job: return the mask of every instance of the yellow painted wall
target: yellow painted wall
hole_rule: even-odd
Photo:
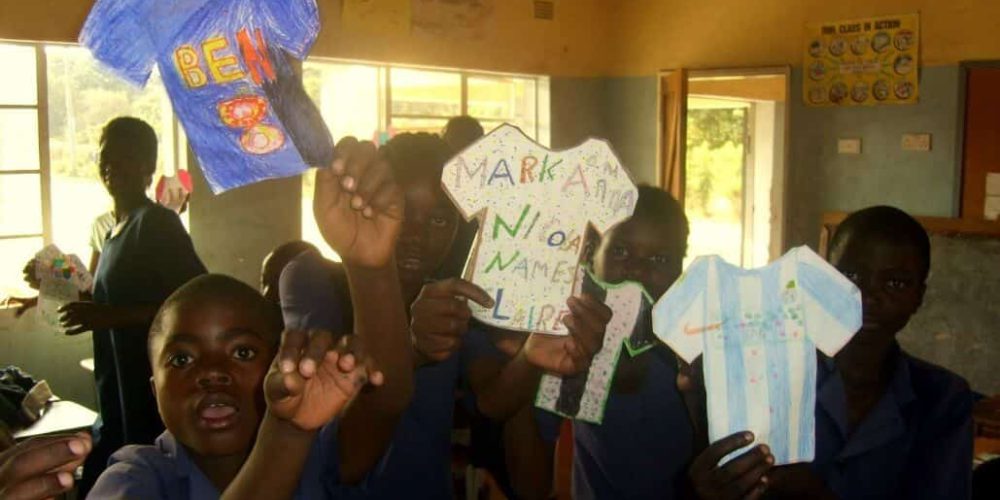
[[[603,0],[585,0],[557,1],[555,22],[533,19],[533,0],[493,0],[494,14],[478,40],[410,32],[408,14],[390,29],[372,30],[376,26],[392,25],[397,18],[389,8],[380,9],[373,18],[365,18],[364,22],[344,26],[341,15],[341,0],[319,0],[323,28],[312,55],[425,65],[570,76],[600,75],[607,65],[607,26],[604,20],[608,8]],[[93,0],[0,0],[0,39],[65,42],[74,42]],[[408,5],[409,0],[378,0],[379,3]]]
[[[648,74],[661,69],[681,67],[696,68],[784,65],[801,65],[805,23],[833,21],[869,16],[921,12],[922,65],[953,64],[963,59],[1000,59],[1000,0],[696,0],[609,0],[611,35],[615,43],[606,72],[617,75]]]

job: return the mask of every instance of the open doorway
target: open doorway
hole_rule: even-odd
[[[772,70],[718,70],[686,73],[679,93],[674,93],[674,102],[683,100],[684,106],[664,107],[665,112],[676,113],[673,117],[664,116],[663,124],[681,123],[680,132],[665,130],[665,135],[677,133],[677,140],[664,142],[665,147],[684,148],[681,153],[663,150],[663,158],[675,158],[682,171],[673,184],[673,190],[683,202],[691,227],[686,265],[699,255],[718,254],[729,262],[749,268],[762,266],[783,252],[783,233],[782,216],[784,193],[788,81],[787,68]]]

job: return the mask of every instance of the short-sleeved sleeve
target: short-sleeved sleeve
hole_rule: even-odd
[[[799,247],[796,251],[797,274],[800,287],[806,292],[802,298],[807,324],[806,332],[821,352],[832,357],[843,347],[860,328],[862,324],[862,304],[860,291],[835,268],[826,262],[807,247]]]
[[[112,212],[106,212],[94,219],[91,228],[91,234],[89,244],[92,250],[99,253],[103,250],[104,243],[107,238],[109,231],[116,225],[116,220]]]
[[[442,184],[459,210],[465,220],[469,220],[486,205],[488,198],[483,190],[485,176],[489,176],[492,167],[488,165],[489,161],[486,155],[478,153],[478,148],[475,145],[447,163],[444,168],[442,175]]]
[[[295,57],[300,60],[305,59],[320,29],[320,24],[317,5],[315,0],[258,0],[259,9],[263,16],[269,38]]]
[[[341,309],[340,292],[333,281],[330,271],[319,252],[307,251],[294,258],[282,271],[279,280],[279,293],[283,319],[287,328],[304,329],[322,329],[339,333],[344,327],[344,313]]]
[[[606,141],[592,139],[583,145],[586,153],[583,162],[586,166],[588,200],[590,207],[588,213],[595,228],[602,233],[631,216],[637,203],[638,191],[627,171],[621,164]]]
[[[134,84],[141,86],[145,84],[155,63],[156,51],[146,26],[145,5],[144,0],[97,0],[92,9],[81,31],[79,38],[80,43],[89,49],[95,58],[111,68],[118,74]]]
[[[652,311],[653,329],[657,336],[686,361],[690,363],[703,352],[703,335],[711,329],[713,324],[721,321],[717,308],[710,307],[709,287],[710,271],[714,266],[712,259],[717,257],[698,257],[685,272],[655,304]]]
[[[90,499],[98,499],[163,498],[164,494],[159,486],[159,481],[155,472],[150,469],[134,464],[120,462],[110,466],[101,474],[87,496]]]
[[[164,299],[175,290],[197,276],[206,273],[206,269],[196,253],[191,239],[176,213],[159,206],[151,206],[143,216],[139,230],[139,236],[143,249],[143,256],[148,260],[147,264],[154,270],[161,286],[160,290]]]

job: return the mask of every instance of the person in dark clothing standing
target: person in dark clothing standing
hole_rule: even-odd
[[[100,141],[99,171],[102,181],[114,201],[115,225],[107,235],[95,276],[93,300],[70,303],[61,309],[61,322],[68,336],[92,330],[97,391],[100,417],[94,428],[94,449],[85,463],[80,489],[84,495],[103,470],[110,454],[125,444],[151,444],[163,430],[150,384],[151,369],[146,348],[149,326],[162,302],[175,290],[192,278],[207,271],[195,252],[192,242],[176,213],[155,203],[145,193],[151,183],[157,160],[157,140],[155,132],[147,123],[133,117],[119,117],[110,121],[103,130]]]

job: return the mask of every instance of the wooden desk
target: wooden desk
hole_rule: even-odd
[[[15,440],[19,442],[32,437],[54,434],[65,433],[88,429],[93,425],[97,418],[97,413],[72,401],[57,400],[48,402],[47,408],[42,417],[30,427],[14,433]]]

